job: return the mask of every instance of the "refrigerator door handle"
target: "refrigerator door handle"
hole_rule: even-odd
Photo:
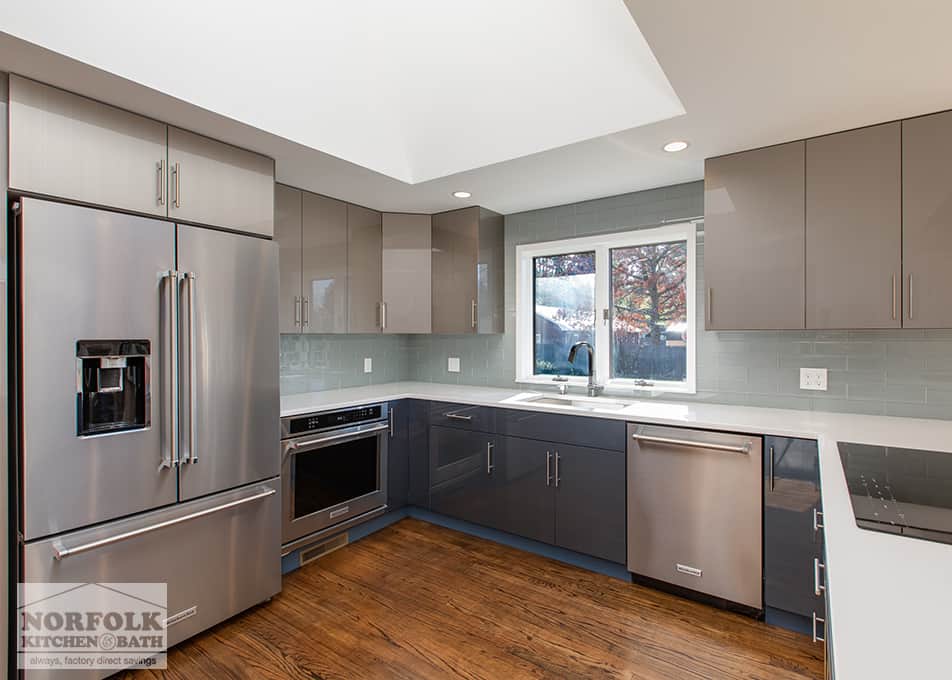
[[[166,316],[168,327],[168,347],[167,358],[168,370],[166,390],[167,394],[167,406],[168,430],[165,434],[168,438],[167,456],[163,457],[161,468],[173,468],[179,465],[177,438],[177,412],[176,395],[178,391],[178,371],[176,346],[177,326],[176,301],[178,286],[179,273],[172,268],[162,273],[162,278],[167,289],[166,302],[168,306]]]
[[[151,525],[121,533],[74,547],[68,547],[57,541],[53,546],[54,559],[58,561],[70,556],[83,553],[98,548],[103,547],[161,529],[179,524],[241,505],[268,497],[277,493],[277,489],[269,488],[252,495],[225,503]]]
[[[188,447],[187,456],[180,462],[192,464],[199,463],[195,446],[196,436],[196,373],[195,362],[194,321],[195,314],[194,305],[194,288],[197,275],[193,272],[186,272],[182,275],[186,283],[187,305],[187,320],[188,326],[186,334],[186,349],[188,364],[188,416],[189,420],[187,436]]]

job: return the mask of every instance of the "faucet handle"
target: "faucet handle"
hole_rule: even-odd
[[[568,378],[564,376],[560,375],[557,375],[551,379],[555,382],[559,382],[563,383],[568,382]]]

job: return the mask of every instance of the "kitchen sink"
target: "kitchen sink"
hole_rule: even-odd
[[[524,403],[592,411],[619,411],[628,407],[632,403],[601,397],[583,397],[568,395],[554,396],[534,394],[514,400]]]

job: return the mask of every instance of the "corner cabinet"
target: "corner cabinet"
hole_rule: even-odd
[[[477,206],[467,208],[435,214],[432,218],[432,332],[452,334],[502,333],[504,329],[504,304],[503,283],[504,251],[503,216]]]
[[[274,163],[272,159],[75,94],[11,74],[9,81],[9,184],[11,189],[89,204],[267,236],[273,235],[274,203]]]
[[[382,330],[386,333],[430,333],[432,329],[431,290],[431,263],[432,255],[431,216],[422,214],[384,213],[382,223],[382,302],[380,311]]]
[[[381,213],[358,205],[346,204],[347,237],[347,327],[349,333],[375,333],[381,331],[380,304],[383,288],[382,277],[382,258],[383,250]]]
[[[805,143],[801,141],[706,160],[704,181],[705,221],[703,268],[706,289],[705,306],[705,328],[709,330],[736,329],[766,330],[779,329],[799,329],[804,327],[804,253],[805,233],[804,210],[804,157]]]
[[[303,262],[302,318],[303,330],[310,333],[346,333],[348,329],[347,251],[348,243],[347,204],[338,200],[304,191],[302,203],[302,240]]]

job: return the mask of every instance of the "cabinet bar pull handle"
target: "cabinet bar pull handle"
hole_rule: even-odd
[[[493,461],[494,442],[490,441],[491,442],[487,442],[487,474],[491,475],[495,468]]]
[[[815,611],[812,614],[812,639],[814,643],[821,642],[825,642],[825,638],[818,636],[817,631],[817,623],[821,623],[825,624],[825,619],[823,618],[817,617]]]
[[[559,465],[560,461],[560,455],[558,451],[556,451],[555,456],[554,482],[557,489],[560,485],[560,481],[561,482]]]
[[[769,488],[772,492],[775,488],[774,461],[774,447],[770,445],[769,450],[769,463],[768,467],[769,473]]]
[[[388,416],[389,436],[392,438],[394,435],[394,420],[395,406],[391,405],[388,410]]]
[[[165,171],[165,160],[162,160],[157,163],[156,173],[157,171],[157,201],[158,205],[165,205],[166,201],[165,196],[166,192]]]
[[[817,508],[813,508],[813,528],[815,533],[820,529],[824,529],[824,525],[819,521],[823,514],[822,511],[817,510]]]
[[[471,326],[473,329],[477,329],[477,303],[475,299],[471,301]]]
[[[301,324],[301,296],[294,296],[294,321],[295,325],[300,326]]]
[[[181,172],[180,167],[180,163],[176,162],[172,169],[172,174],[174,179],[173,186],[173,196],[172,205],[176,208],[180,208],[180,176]]]
[[[896,281],[896,277],[894,274],[891,279],[892,294],[892,298],[891,317],[894,321],[897,317],[897,300]]]
[[[551,462],[552,456],[550,451],[546,451],[546,485],[548,488],[551,484],[552,479],[551,474]]]
[[[456,413],[443,413],[444,417],[451,419],[464,421],[468,422],[473,420],[473,416],[469,415],[460,415]]]
[[[707,314],[709,323],[713,323],[713,298],[714,296],[713,287],[708,287],[708,295]]]
[[[381,316],[381,328],[386,330],[387,326],[387,302],[380,302]]]
[[[825,569],[825,565],[819,562],[819,558],[814,558],[814,587],[815,595],[819,597],[825,590],[825,586],[821,583],[820,574],[820,568]]]
[[[309,325],[309,297],[302,297],[302,310],[303,326]]]
[[[908,277],[908,304],[907,315],[909,320],[913,320],[913,308],[912,304],[913,294],[913,275],[910,273]]]

